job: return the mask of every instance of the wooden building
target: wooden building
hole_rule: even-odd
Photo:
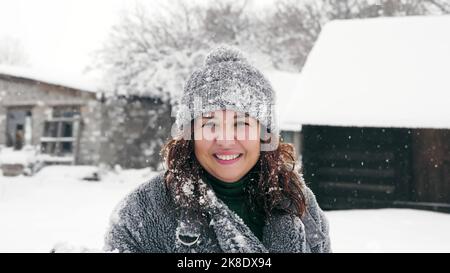
[[[321,206],[326,209],[341,209],[395,207],[419,208],[450,212],[450,82],[447,75],[450,70],[450,16],[386,18],[334,21],[324,27],[302,70],[301,82],[286,108],[290,113],[288,122],[301,124],[302,140],[302,156],[305,178],[316,194]]]
[[[163,139],[169,137],[171,120],[171,106],[157,98],[138,96],[123,97],[111,96],[105,98],[96,85],[83,79],[62,77],[33,70],[4,66],[0,66],[0,165],[13,165],[12,169],[20,169],[24,163],[16,164],[12,162],[10,149],[16,154],[23,152],[21,158],[34,157],[37,164],[45,165],[52,164],[98,165],[105,164],[113,166],[117,164],[127,168],[135,168],[152,167],[156,169],[160,164],[159,152]],[[8,151],[8,155],[2,157],[2,151]]]

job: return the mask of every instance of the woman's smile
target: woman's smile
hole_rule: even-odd
[[[237,162],[242,159],[243,154],[241,153],[231,153],[233,154],[227,153],[214,153],[213,156],[215,159],[219,164],[228,165],[233,164]]]

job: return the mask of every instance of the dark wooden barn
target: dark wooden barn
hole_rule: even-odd
[[[301,124],[301,154],[306,182],[314,191],[322,207],[326,209],[341,209],[403,207],[426,209],[450,212],[450,82],[447,77],[450,66],[450,36],[445,34],[450,28],[450,16],[429,17],[378,18],[374,19],[333,21],[324,27],[301,72],[300,83],[296,86],[289,103],[282,106],[289,114],[285,122]]]
[[[323,208],[332,209],[398,207],[422,208],[450,212],[450,130],[425,129],[339,127],[335,126],[303,126],[303,161],[305,178],[318,196],[319,201]]]

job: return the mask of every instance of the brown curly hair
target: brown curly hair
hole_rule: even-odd
[[[306,205],[304,189],[304,182],[301,173],[301,169],[297,167],[295,152],[293,145],[289,143],[282,143],[281,138],[276,150],[270,151],[261,151],[260,156],[256,164],[249,172],[257,183],[249,183],[246,188],[252,211],[262,207],[266,215],[270,215],[274,209],[280,209],[294,215],[301,217],[306,209]],[[161,154],[165,163],[166,171],[164,175],[166,186],[176,197],[176,201],[180,205],[200,209],[200,202],[201,190],[196,182],[201,178],[203,170],[194,153],[194,143],[193,132],[191,132],[191,139],[186,139],[181,136],[170,140],[162,147]],[[192,195],[188,196],[183,192],[183,186],[193,182]],[[267,141],[260,140],[263,144]]]

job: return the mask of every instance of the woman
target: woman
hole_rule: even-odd
[[[305,184],[297,167],[292,145],[278,142],[279,136],[274,117],[274,92],[270,84],[258,70],[250,65],[237,49],[220,46],[206,57],[205,65],[191,75],[185,87],[176,120],[180,134],[162,148],[167,170],[142,185],[123,200],[113,214],[110,228],[107,233],[105,249],[109,251],[132,252],[244,252],[248,253],[275,252],[331,252],[328,223],[313,194]]]

